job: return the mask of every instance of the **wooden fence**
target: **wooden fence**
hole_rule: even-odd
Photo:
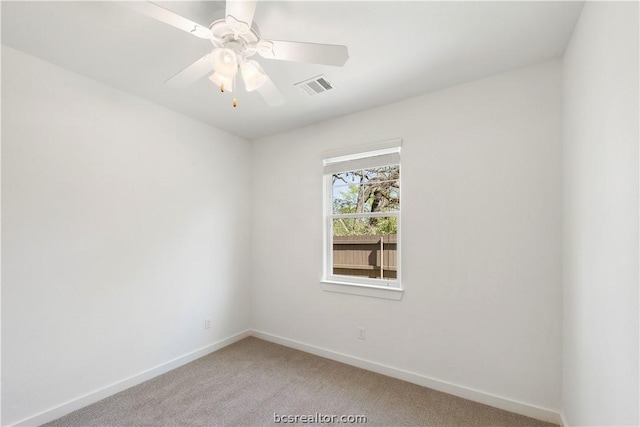
[[[348,236],[333,236],[333,274],[374,278],[397,279],[397,235]]]

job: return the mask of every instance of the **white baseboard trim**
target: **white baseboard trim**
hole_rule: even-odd
[[[313,354],[350,365],[433,389],[487,405],[536,419],[557,424],[563,422],[559,413],[552,410],[516,401],[489,393],[454,384],[401,369],[341,353],[257,330],[252,330],[251,335],[264,340]]]
[[[250,330],[246,330],[166,362],[127,378],[61,404],[32,416],[24,419],[13,424],[15,426],[37,426],[54,420],[86,406],[160,375],[207,355],[240,340],[252,335]]]
[[[533,418],[565,426],[569,426],[565,419],[564,414],[543,408],[440,380],[397,368],[315,346],[257,330],[249,329],[164,363],[122,380],[66,402],[12,424],[14,426],[37,426],[54,420],[72,412],[186,364],[247,337],[251,336],[357,367],[409,382],[477,402]]]

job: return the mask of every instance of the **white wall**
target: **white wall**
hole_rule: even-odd
[[[2,388],[3,426],[27,418],[243,331],[250,327],[247,261],[249,231],[248,195],[250,178],[248,142],[198,122],[3,46],[2,53]],[[204,318],[212,318],[212,329],[204,330]]]
[[[253,324],[259,331],[422,375],[556,412],[560,411],[561,344],[561,62],[556,60],[255,141],[252,147],[253,172]],[[319,280],[322,275],[322,156],[323,152],[396,137],[402,138],[403,278],[406,291],[401,302],[321,291]],[[366,327],[367,341],[357,340],[356,327]]]
[[[638,190],[638,129],[639,125],[638,2],[587,2],[564,57],[564,247],[564,297],[563,412],[568,425],[639,425],[638,290]]]

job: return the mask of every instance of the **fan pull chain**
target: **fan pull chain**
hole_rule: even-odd
[[[231,81],[231,92],[234,92],[236,88],[236,77],[234,76]],[[238,104],[237,98],[234,96],[232,101],[232,105],[235,109],[236,108]],[[224,83],[220,82],[220,90],[223,94],[225,92],[225,88]]]
[[[234,93],[237,93],[236,90],[237,89],[236,84],[236,76],[234,76],[232,80],[232,88]],[[232,103],[233,107],[236,108],[237,106],[237,100],[235,96],[234,97]]]

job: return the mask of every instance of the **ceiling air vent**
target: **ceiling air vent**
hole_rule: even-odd
[[[333,84],[324,75],[320,75],[313,78],[297,83],[294,85],[304,90],[307,94],[312,96],[320,93],[325,92],[334,88]]]

